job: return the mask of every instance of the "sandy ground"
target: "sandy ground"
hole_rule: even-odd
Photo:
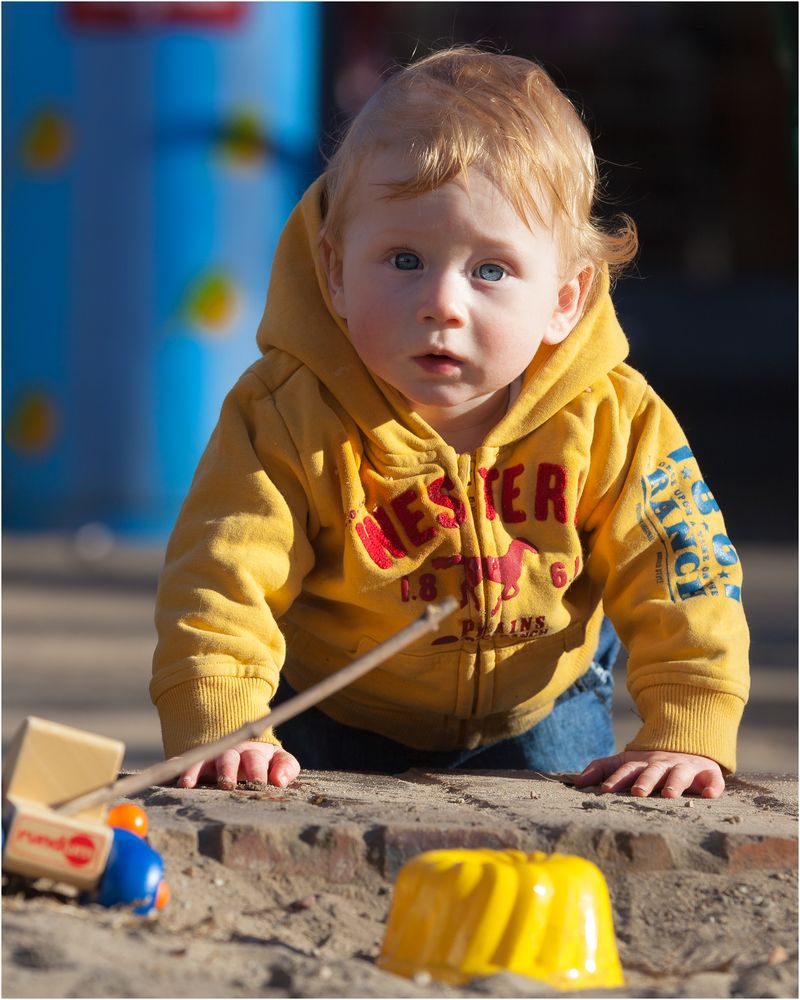
[[[398,868],[422,849],[459,846],[554,851],[588,857],[604,870],[612,899],[616,939],[627,984],[610,995],[629,997],[797,997],[797,897],[796,782],[792,779],[735,779],[721,800],[635,800],[625,796],[600,796],[526,773],[409,773],[398,777],[309,773],[284,791],[151,789],[140,798],[151,820],[151,842],[163,854],[173,897],[165,911],[151,919],[79,904],[66,893],[42,882],[33,887],[12,881],[4,887],[4,997],[523,997],[555,995],[553,988],[520,974],[489,973],[455,989],[432,981],[424,972],[405,979],[380,969],[378,962]],[[463,931],[474,934],[479,925],[464,917]],[[578,995],[606,995],[594,988]]]
[[[617,938],[628,986],[609,995],[668,997],[797,996],[796,779],[773,779],[754,772],[790,775],[797,771],[797,600],[795,552],[758,548],[742,554],[746,569],[746,602],[753,632],[753,696],[742,731],[739,776],[718,803],[600,797],[526,775],[374,778],[307,773],[283,792],[152,789],[139,797],[151,816],[153,844],[164,858],[173,898],[167,910],[152,919],[80,904],[66,886],[3,880],[3,996],[16,997],[352,997],[551,996],[554,990],[526,977],[498,973],[457,988],[390,975],[377,965],[398,864],[428,846],[506,846],[581,854],[597,862],[609,879]],[[116,549],[97,560],[79,554],[68,540],[39,538],[4,541],[4,599],[3,742],[26,714],[36,714],[125,740],[127,769],[138,769],[160,758],[158,727],[146,693],[152,644],[152,598],[161,555],[156,549]],[[620,742],[636,723],[620,682],[616,720]]]

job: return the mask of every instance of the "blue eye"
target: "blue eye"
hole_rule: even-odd
[[[416,254],[409,252],[400,252],[392,258],[395,268],[402,270],[411,270],[420,269],[422,265],[420,259]]]
[[[480,278],[487,281],[496,282],[500,281],[506,274],[505,270],[499,265],[491,263],[485,263],[478,266],[477,273]]]

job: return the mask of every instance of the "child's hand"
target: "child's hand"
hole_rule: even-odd
[[[633,796],[648,796],[660,788],[662,797],[680,797],[685,791],[709,798],[715,798],[721,795],[725,788],[724,778],[718,764],[711,759],[698,755],[661,751],[626,751],[612,756],[598,759],[590,763],[576,779],[575,784],[578,788],[600,784],[601,792],[615,792],[630,788]]]
[[[179,787],[194,788],[202,777],[215,778],[217,787],[228,790],[235,788],[239,779],[284,787],[296,778],[300,771],[300,764],[294,756],[271,743],[252,741],[245,741],[215,759],[204,761],[194,765],[179,776],[177,783]]]

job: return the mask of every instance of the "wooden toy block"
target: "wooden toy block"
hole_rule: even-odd
[[[3,800],[22,798],[50,806],[58,802],[76,797],[116,779],[124,754],[124,743],[30,715],[22,724],[14,737],[4,762],[2,792]],[[81,809],[81,815],[103,821],[105,817],[105,804]]]

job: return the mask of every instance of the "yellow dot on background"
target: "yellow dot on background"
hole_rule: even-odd
[[[38,113],[30,122],[23,135],[22,142],[23,161],[29,169],[37,171],[51,171],[62,167],[66,161],[72,148],[72,130],[64,114],[51,110],[45,110]]]
[[[55,403],[46,393],[39,391],[30,391],[20,397],[11,409],[6,424],[6,438],[10,446],[19,453],[30,455],[42,455],[51,450],[58,436],[60,425],[59,414]]]
[[[244,110],[230,116],[223,127],[222,133],[218,141],[218,150],[230,166],[249,167],[260,164],[266,158],[267,146],[265,129],[258,113]]]
[[[186,304],[186,312],[191,323],[205,332],[219,335],[229,332],[238,310],[239,298],[234,282],[224,274],[215,273],[208,275],[195,283],[188,296]]]

